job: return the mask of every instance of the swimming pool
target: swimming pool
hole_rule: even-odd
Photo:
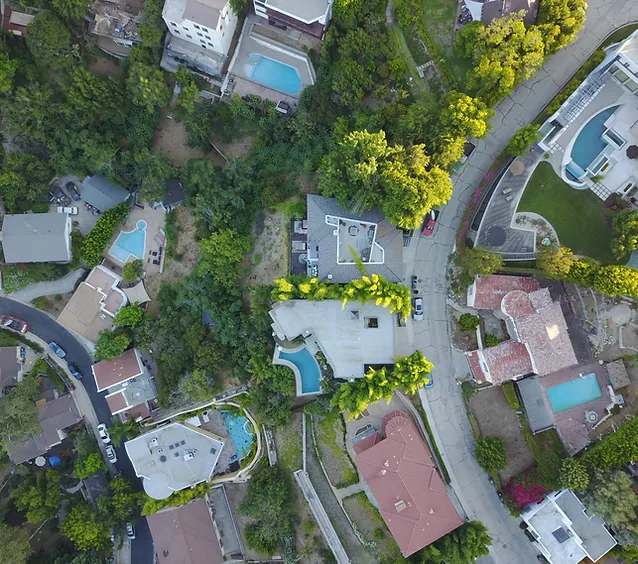
[[[289,95],[297,95],[301,89],[301,78],[297,69],[291,66],[281,62],[259,54],[253,53],[248,58],[244,70],[247,77],[254,81]]]
[[[602,393],[595,373],[591,373],[577,378],[550,388],[547,391],[553,412],[557,414],[602,397]]]
[[[616,110],[619,106],[615,106],[602,111],[591,118],[587,124],[582,128],[577,137],[571,151],[571,158],[581,169],[586,170],[598,155],[605,149],[608,144],[602,136],[606,129],[604,123]]]
[[[124,263],[132,256],[138,259],[144,259],[147,222],[143,219],[136,222],[136,229],[129,232],[121,232],[110,249],[108,253],[122,263]]]
[[[320,393],[320,384],[321,374],[319,366],[316,360],[304,345],[304,347],[294,352],[284,352],[283,350],[279,352],[279,358],[287,361],[296,366],[300,374],[301,386],[301,390],[298,389],[298,395],[303,394]]]
[[[241,415],[231,413],[227,411],[223,411],[223,421],[228,431],[239,460],[243,459],[248,453],[255,438],[252,429],[251,425],[247,418]]]

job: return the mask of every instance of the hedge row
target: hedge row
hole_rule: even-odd
[[[87,265],[91,267],[97,266],[101,262],[106,246],[119,224],[125,220],[128,214],[129,209],[127,203],[124,202],[104,212],[98,220],[96,224],[87,235],[83,243],[81,253],[82,258]]]

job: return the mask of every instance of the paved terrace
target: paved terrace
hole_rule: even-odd
[[[500,180],[485,211],[477,234],[476,245],[480,245],[490,250],[504,254],[509,253],[514,254],[535,252],[535,232],[518,228],[513,223],[513,218],[526,185],[531,175],[542,155],[541,149],[535,146],[521,159],[516,159]],[[525,169],[519,174],[515,174],[519,170],[521,161]],[[502,193],[506,190],[512,190],[506,194]],[[506,200],[511,196],[510,201]]]

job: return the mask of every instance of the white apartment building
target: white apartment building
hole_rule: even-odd
[[[237,23],[237,17],[232,10],[227,0],[166,0],[163,10],[163,18],[171,34],[175,37],[207,50],[216,52],[226,57],[228,54]]]

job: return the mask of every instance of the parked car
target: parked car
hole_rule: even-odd
[[[55,342],[51,342],[50,341],[49,346],[54,353],[59,357],[62,358],[66,357],[66,352]]]
[[[414,304],[413,319],[416,321],[422,321],[424,317],[423,306],[423,300],[420,296],[414,299]]]
[[[54,200],[55,202],[63,206],[68,206],[71,202],[71,198],[66,194],[64,192],[60,186],[55,186],[50,189],[49,193],[53,192]]]
[[[66,183],[66,189],[68,193],[73,199],[73,200],[77,201],[81,200],[81,196],[79,191],[77,187],[74,182],[70,181]]]
[[[439,210],[432,209],[426,216],[425,224],[423,228],[423,234],[427,236],[432,235],[439,214]]]
[[[82,380],[83,376],[76,365],[69,362],[68,367],[69,371],[73,377],[77,380]]]
[[[0,326],[22,333],[27,333],[29,329],[29,325],[27,322],[15,317],[6,314],[1,316],[0,317]]]
[[[104,423],[100,423],[97,427],[97,428],[100,438],[105,445],[111,443],[111,439],[106,426]]]
[[[78,207],[68,207],[58,206],[57,209],[57,213],[65,213],[71,215],[78,215],[79,212]]]
[[[113,446],[109,444],[105,448],[108,461],[114,465],[117,461],[117,457],[116,452]]]
[[[468,142],[465,143],[464,148],[463,155],[460,160],[461,164],[465,163],[477,147],[472,143],[468,141]]]
[[[130,523],[126,523],[126,533],[128,538],[132,540],[136,538],[134,526]]]

